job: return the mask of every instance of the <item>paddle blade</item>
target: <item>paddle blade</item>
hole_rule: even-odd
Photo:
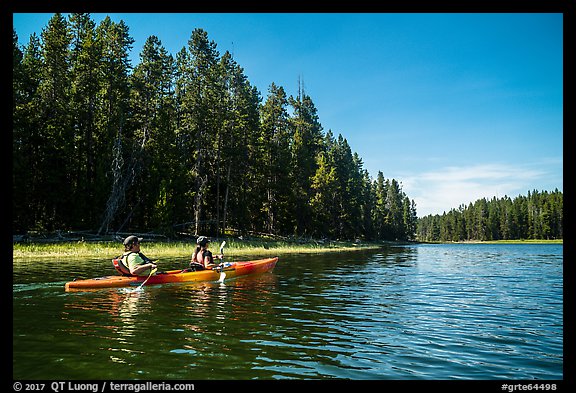
[[[221,244],[220,249],[220,254],[223,254],[223,250],[226,244],[226,243],[225,239]]]

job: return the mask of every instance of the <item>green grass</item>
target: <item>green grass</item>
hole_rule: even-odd
[[[380,248],[385,244],[379,243],[327,242],[312,242],[303,243],[280,241],[257,240],[243,241],[233,239],[227,240],[224,254],[230,256],[268,256],[292,253],[323,253],[327,252],[376,249]],[[123,253],[123,246],[116,242],[64,242],[60,243],[14,243],[13,248],[13,260],[36,258],[111,258]],[[141,247],[141,251],[151,258],[170,257],[179,257],[191,255],[196,245],[192,242],[149,242],[143,241]],[[213,253],[219,253],[220,241],[214,241],[210,247]]]

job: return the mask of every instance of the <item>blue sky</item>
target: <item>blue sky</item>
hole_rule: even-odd
[[[93,13],[91,18],[98,24],[107,14],[116,22],[124,19],[135,42],[131,53],[132,64],[136,66],[144,42],[151,35],[157,36],[168,51],[174,55],[186,45],[194,28],[203,28],[222,54],[227,50],[231,52],[252,85],[256,86],[265,100],[271,82],[284,87],[289,95],[296,95],[299,77],[304,83],[305,92],[313,99],[324,130],[343,135],[363,160],[365,169],[375,178],[378,171],[401,182],[403,191],[416,202],[418,215],[439,214],[481,198],[526,195],[529,190],[563,190],[563,15],[550,13],[407,13],[175,13]],[[39,35],[53,14],[13,14],[14,27],[23,46],[34,31]]]

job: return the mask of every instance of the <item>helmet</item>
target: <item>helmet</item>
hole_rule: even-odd
[[[140,243],[143,239],[133,235],[129,236],[123,241],[124,246],[130,246],[135,243]]]
[[[196,243],[201,246],[205,246],[206,244],[210,242],[210,239],[205,236],[199,236],[197,239]]]

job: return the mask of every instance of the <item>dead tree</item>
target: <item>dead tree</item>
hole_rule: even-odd
[[[118,131],[116,140],[113,147],[113,158],[111,168],[113,178],[113,182],[110,194],[106,205],[106,209],[102,223],[98,231],[98,235],[108,233],[110,225],[114,219],[117,212],[124,203],[126,192],[133,182],[140,169],[137,157],[141,155],[144,150],[144,148],[148,133],[145,127],[140,145],[130,151],[128,162],[125,162],[122,146],[122,126]]]

